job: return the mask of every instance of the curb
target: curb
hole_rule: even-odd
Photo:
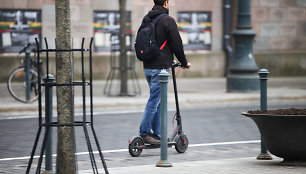
[[[253,102],[257,101],[260,102],[260,97],[253,96],[239,97],[224,97],[217,99],[213,99],[205,97],[201,97],[201,94],[196,97],[190,98],[180,98],[180,106],[188,106],[192,105],[197,106],[207,104],[227,103],[240,102]],[[142,98],[135,99],[123,101],[125,100],[121,98],[123,97],[115,99],[119,101],[113,102],[109,102],[104,99],[101,103],[101,100],[93,104],[93,109],[99,109],[108,108],[106,109],[115,108],[129,108],[134,107],[144,108],[146,103],[146,99]],[[30,105],[32,106],[24,106],[29,104],[25,104],[21,103],[19,104],[14,103],[0,107],[0,112],[7,112],[38,111],[38,102],[35,106],[33,102]],[[270,101],[285,101],[302,100],[306,100],[306,96],[271,96],[267,99]],[[74,109],[82,109],[82,103],[76,103]],[[170,106],[175,106],[175,102],[169,99],[168,104]],[[58,108],[54,105],[53,108],[55,110]],[[41,109],[43,110],[45,109],[44,104]],[[85,107],[89,109],[89,104]],[[56,103],[53,104],[56,105]]]

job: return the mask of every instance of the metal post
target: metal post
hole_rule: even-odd
[[[26,80],[26,101],[30,101],[31,97],[31,79],[30,75],[31,73],[31,64],[30,55],[30,51],[27,49],[25,52],[25,64]]]
[[[259,86],[259,82],[257,72],[258,68],[254,59],[253,50],[253,41],[256,34],[252,29],[251,20],[251,16],[250,7],[251,3],[250,0],[239,0],[238,9],[238,14],[236,30],[232,33],[235,43],[235,49],[233,59],[230,60],[229,70],[227,78],[227,92],[238,92],[253,91],[258,90]]]
[[[45,162],[45,168],[46,172],[44,173],[52,173],[52,127],[48,124],[52,123],[53,99],[52,100],[53,94],[51,82],[52,84],[55,79],[53,75],[49,74],[43,77],[44,82],[45,86],[45,115],[46,129],[48,129],[48,133],[47,137],[45,153],[46,153]]]
[[[262,111],[266,111],[267,109],[267,83],[269,71],[266,69],[262,69],[257,73],[259,74],[260,82],[260,110]],[[268,154],[267,150],[263,142],[262,137],[261,139],[261,154],[258,155],[257,159],[260,160],[272,160],[272,158],[270,154]]]
[[[229,63],[232,58],[233,50],[230,43],[231,41],[231,37],[230,33],[231,27],[231,0],[223,0],[223,37],[223,49],[225,53],[226,61],[225,60],[226,65],[225,70],[225,75],[226,77],[228,73]]]
[[[160,96],[161,116],[161,143],[160,147],[161,151],[161,159],[156,165],[156,167],[172,167],[172,165],[168,160],[168,147],[167,128],[167,90],[169,79],[169,75],[170,75],[166,70],[162,70],[159,74],[160,88]]]

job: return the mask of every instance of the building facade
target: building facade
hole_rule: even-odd
[[[287,75],[306,75],[306,28],[306,0],[251,0],[252,27],[256,34],[254,45],[254,53],[256,61],[259,67],[270,69],[272,75],[280,76]],[[224,6],[222,0],[191,0],[187,1],[181,0],[170,0],[170,15],[176,19],[181,35],[187,55],[193,65],[193,69],[189,73],[190,76],[223,76],[225,69],[225,58],[223,52],[223,10]],[[7,56],[11,56],[10,52],[18,52],[26,42],[34,42],[33,38],[37,37],[41,38],[48,38],[49,48],[55,47],[55,0],[0,0],[1,5],[0,10],[0,52],[1,62],[10,61]],[[105,73],[107,70],[107,64],[108,55],[112,45],[118,43],[119,15],[119,2],[116,0],[70,0],[71,18],[71,29],[74,47],[80,47],[82,38],[86,39],[88,45],[89,38],[94,37],[94,45],[96,65],[106,67],[95,73]],[[132,45],[135,35],[143,17],[153,6],[153,0],[127,0],[127,45]],[[235,29],[236,13],[238,4],[238,0],[231,0],[232,15],[231,26],[233,32]],[[102,74],[101,78],[105,78]]]

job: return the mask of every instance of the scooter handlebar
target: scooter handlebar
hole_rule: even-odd
[[[181,63],[173,62],[172,65],[173,68],[180,67],[182,67]]]
[[[185,68],[189,68],[191,66],[183,66],[182,64],[175,61],[174,61],[172,65],[172,68],[181,67]],[[188,64],[187,63],[187,65],[188,65]]]

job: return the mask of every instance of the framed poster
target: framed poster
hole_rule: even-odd
[[[27,43],[31,43],[32,47],[36,48],[35,38],[41,38],[41,10],[16,10],[0,9],[0,52],[18,52],[23,49],[23,48]]]
[[[211,31],[211,12],[178,12],[178,26],[182,40],[184,45],[184,49],[189,50],[210,50],[211,48],[211,36],[212,38]]]
[[[95,51],[111,51],[111,50],[115,51],[120,49],[119,46],[120,43],[119,40],[120,20],[120,16],[119,11],[94,11],[94,47]],[[131,12],[127,12],[126,33],[126,39],[128,50],[131,50],[131,43],[132,35],[131,28]]]

